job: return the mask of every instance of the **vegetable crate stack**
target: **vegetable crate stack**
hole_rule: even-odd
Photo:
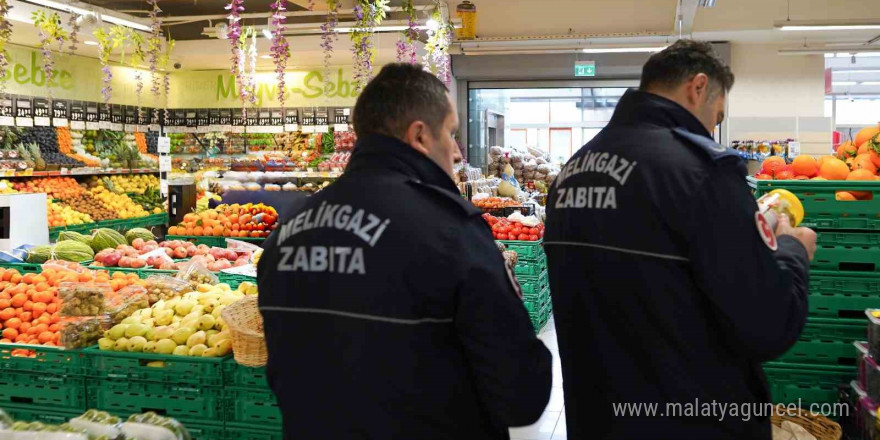
[[[517,261],[514,267],[514,273],[522,291],[524,304],[528,312],[536,331],[540,331],[547,322],[552,312],[552,304],[550,295],[549,280],[547,268],[547,259],[542,245],[543,241],[503,241],[498,241],[505,245],[508,250],[516,252],[517,256]]]
[[[0,406],[14,417],[18,414],[40,414],[44,421],[55,418],[60,420],[70,418],[82,413],[86,410],[87,403],[85,381],[85,366],[82,353],[78,350],[60,350],[54,347],[34,345],[0,344],[0,393]]]
[[[282,428],[282,415],[275,396],[267,384],[265,367],[248,367],[239,364],[232,359],[225,363],[227,381],[225,389],[227,394],[226,429],[227,439],[244,439],[279,440],[283,439]]]
[[[813,228],[817,233],[817,251],[811,264],[808,301],[809,317],[799,341],[785,354],[764,366],[773,402],[778,403],[837,403],[841,392],[848,390],[850,382],[857,376],[857,352],[852,343],[865,338],[866,308],[880,307],[880,182],[823,181],[819,180],[759,181],[748,178],[757,198],[773,189],[784,188],[795,194],[804,205],[805,216],[801,225]],[[851,200],[836,197],[837,191],[862,192],[873,195]]]

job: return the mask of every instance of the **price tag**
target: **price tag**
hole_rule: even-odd
[[[98,122],[86,122],[86,129],[89,130],[97,130],[101,129],[101,124]]]
[[[0,116],[7,117],[14,117],[14,101],[11,99],[2,99],[0,102]]]
[[[159,171],[162,172],[166,172],[171,171],[171,157],[169,156],[160,156],[159,159]]]
[[[33,117],[50,117],[51,111],[48,100],[41,98],[33,98]]]
[[[233,128],[231,125],[221,125],[217,131],[226,132],[232,132]]]
[[[350,109],[348,108],[336,108],[334,112],[334,124],[343,124],[347,125],[349,123],[349,119]]]
[[[33,119],[29,117],[16,117],[16,126],[21,127],[33,127]]]
[[[310,125],[308,126],[302,126],[301,130],[303,134],[304,133],[315,133],[316,131],[316,126]]]
[[[28,118],[32,117],[33,113],[32,104],[30,98],[16,98],[15,116],[17,117]]]
[[[268,129],[267,133],[283,133],[284,131],[284,126],[278,125],[277,126],[273,126],[267,127]]]
[[[329,128],[329,126],[327,125],[316,125],[314,131],[316,133],[324,133],[328,132]]]
[[[13,126],[15,125],[15,121],[14,117],[8,116],[0,116],[0,126]]]
[[[111,123],[111,130],[116,131],[123,131],[123,124],[121,123]]]
[[[245,131],[245,127],[243,126],[231,126],[229,132],[234,133],[244,133]]]
[[[160,131],[160,125],[158,124],[150,124],[149,127],[149,131]]]
[[[788,143],[788,154],[789,158],[793,158],[799,156],[801,147],[800,142],[793,141]]]
[[[103,120],[99,122],[99,125],[100,129],[104,129],[108,130],[112,129],[112,122],[105,120]]]
[[[161,136],[163,137],[158,137],[157,141],[158,153],[169,153],[171,144],[170,138],[166,136]]]
[[[126,124],[124,127],[124,131],[127,133],[132,133],[136,131],[138,127],[137,125]]]
[[[285,124],[284,129],[285,131],[290,132],[294,132],[299,131],[299,125],[295,123],[291,124]]]
[[[51,120],[49,117],[41,116],[36,116],[33,118],[33,122],[34,126],[51,126]]]
[[[61,168],[60,169],[60,174],[63,175],[68,175],[70,172],[68,168],[63,167]]]
[[[160,183],[160,191],[162,195],[167,197],[168,193],[168,184],[167,180],[161,180]]]
[[[197,127],[197,132],[200,133],[207,133],[211,131],[211,127],[213,127],[209,125],[205,125],[203,126],[201,125]]]
[[[86,123],[83,121],[70,121],[70,126],[71,130],[85,130],[86,128]]]
[[[68,119],[64,118],[53,118],[52,121],[52,125],[56,127],[66,127],[70,124],[69,123]]]
[[[112,122],[111,107],[107,105],[100,105],[98,108],[98,120],[102,122]]]
[[[334,131],[337,132],[346,132],[350,129],[348,124],[342,124],[336,123],[338,124],[334,124]]]

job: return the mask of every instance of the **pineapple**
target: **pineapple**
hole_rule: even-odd
[[[32,159],[35,163],[35,171],[42,171],[46,170],[47,166],[45,161],[42,157],[38,144],[33,142],[28,145],[29,152]]]
[[[17,148],[18,154],[21,160],[22,160],[27,164],[27,168],[34,169],[36,168],[36,164],[33,159],[31,155],[28,147],[24,144],[19,144]]]

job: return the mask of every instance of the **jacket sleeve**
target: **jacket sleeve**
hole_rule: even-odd
[[[778,236],[778,250],[772,251],[759,234],[756,218],[757,204],[741,176],[720,166],[705,180],[701,193],[696,197],[686,231],[695,282],[711,303],[731,347],[743,356],[756,361],[767,361],[780,356],[796,342],[806,322],[809,268],[808,256],[802,244],[792,236]]]
[[[504,427],[529,425],[540,418],[548,402],[552,384],[552,358],[548,350],[536,336],[522,301],[517,295],[504,266],[503,259],[489,237],[480,237],[469,245],[479,249],[466,271],[458,289],[455,317],[455,326],[473,374],[481,401],[496,426]]]

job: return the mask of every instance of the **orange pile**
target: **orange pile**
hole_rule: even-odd
[[[56,129],[57,135],[57,139],[59,151],[67,155],[72,152],[72,140],[69,127],[59,127]]]
[[[45,193],[50,197],[58,199],[64,199],[78,196],[84,193],[85,189],[80,186],[75,179],[68,177],[52,177],[46,178],[29,179],[25,182],[17,182],[13,188],[21,192],[34,193]]]
[[[146,140],[145,133],[141,132],[137,132],[134,134],[137,147],[140,153],[146,153],[148,152],[147,148],[147,144]]]
[[[207,236],[246,237],[254,238],[265,237],[276,227],[277,213],[274,208],[261,204],[231,205],[221,205],[214,209],[206,210],[199,213],[190,213],[185,215],[184,220],[179,225],[170,227],[168,231],[168,235]]]

